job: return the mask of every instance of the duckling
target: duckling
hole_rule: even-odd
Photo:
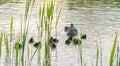
[[[34,47],[38,48],[39,46],[41,49],[41,42],[39,41],[40,42],[36,42],[34,45]]]
[[[56,38],[50,37],[50,43],[58,43],[60,41]]]
[[[65,26],[64,31],[66,32],[67,31],[69,27]]]
[[[65,42],[66,45],[70,45],[71,41],[67,39]]]
[[[81,36],[81,39],[86,39],[87,37],[86,36],[88,35],[85,34]]]
[[[65,42],[65,44],[69,45],[71,42],[73,38],[71,35],[69,38],[68,36],[68,38]]]
[[[75,38],[74,37],[73,42],[75,45],[79,43],[81,44],[81,40],[77,38]]]
[[[34,43],[34,40],[32,36],[29,41],[30,44]]]
[[[56,48],[56,43],[58,43],[60,41],[56,38],[50,37],[50,40],[51,48],[54,49]]]
[[[67,30],[67,36],[77,36],[78,34],[78,30],[75,28],[73,24],[71,24],[69,28]]]
[[[15,45],[15,49],[18,49],[16,48],[21,49],[23,46],[18,42],[16,42]]]
[[[52,49],[55,49],[56,48],[56,44],[52,43],[51,46]]]

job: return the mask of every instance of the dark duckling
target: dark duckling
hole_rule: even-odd
[[[16,42],[15,45],[15,49],[18,49],[16,48],[21,49],[23,46],[18,42]]]
[[[30,44],[34,43],[34,40],[32,36],[29,41]]]
[[[66,45],[69,45],[73,39],[73,37],[71,36],[69,37],[68,38],[65,42]]]
[[[64,31],[66,32],[67,31],[69,27],[65,26]]]
[[[81,45],[81,40],[77,38],[74,38],[73,41],[74,44],[76,45],[80,43]]]
[[[69,28],[68,28],[66,32],[67,32],[67,36],[77,36],[78,35],[78,31],[74,26],[72,23]]]
[[[56,48],[56,44],[52,43],[51,46],[52,49],[55,49]]]
[[[56,38],[50,37],[50,43],[58,43],[60,41]]]
[[[36,42],[34,45],[34,47],[38,48],[39,46],[41,49],[41,42]]]
[[[86,39],[87,37],[87,35],[85,34],[81,36],[81,39]]]
[[[67,39],[65,42],[66,45],[70,45],[71,41]]]

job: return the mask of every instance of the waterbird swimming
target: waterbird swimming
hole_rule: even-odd
[[[32,36],[29,41],[30,44],[34,43],[34,38]]]
[[[70,27],[65,26],[65,28],[64,28],[67,33],[67,36],[77,36],[78,34],[78,30],[73,26],[75,25],[71,24]]]
[[[50,37],[50,43],[58,43],[60,41],[56,38]]]
[[[34,45],[34,47],[38,48],[39,46],[41,49],[41,42],[39,41],[40,42],[36,42]]]
[[[56,38],[50,37],[50,45],[52,49],[55,49],[56,48],[56,44],[60,41]]]
[[[87,37],[87,35],[85,34],[81,36],[81,39],[86,39]]]

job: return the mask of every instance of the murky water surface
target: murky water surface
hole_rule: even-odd
[[[113,44],[115,33],[117,30],[120,35],[120,10],[119,6],[120,7],[118,2],[114,2],[118,4],[117,5],[105,4],[100,4],[100,2],[97,2],[87,5],[87,3],[80,2],[77,0],[64,0],[62,1],[58,1],[58,5],[62,8],[62,11],[59,24],[58,27],[58,38],[60,42],[59,42],[57,46],[57,50],[52,51],[52,66],[79,66],[79,62],[81,62],[78,60],[79,56],[78,47],[71,44],[70,46],[65,45],[65,41],[67,38],[66,34],[64,31],[64,26],[68,26],[72,23],[73,23],[80,33],[82,28],[82,33],[85,34],[87,34],[87,39],[82,41],[83,55],[83,63],[87,65],[85,66],[91,66],[92,62],[95,64],[96,56],[96,43],[98,43],[100,47],[101,44],[103,55],[103,66],[109,66],[109,59],[111,48]],[[14,23],[15,21],[14,28],[14,38],[18,37],[19,33],[20,35],[20,29],[19,31],[21,16],[25,15],[24,14],[25,4],[25,2],[20,2],[22,3],[5,3],[0,5],[0,33],[5,32],[9,32],[9,29],[8,29],[10,21],[11,18],[14,17]],[[35,3],[35,5],[31,13],[30,20],[30,28],[29,32],[28,39],[33,35],[37,42],[37,32],[36,23],[35,23],[38,19],[38,12],[39,4],[37,3]],[[37,58],[36,56],[33,60],[32,64],[33,66],[37,66],[36,61],[37,61],[36,58]],[[5,66],[5,65],[4,61],[0,60],[0,66]],[[4,58],[5,51],[5,47],[2,48],[4,48],[2,52],[3,52],[3,56]],[[35,48],[31,47],[32,53],[35,51]],[[52,35],[53,36],[55,36],[55,32],[53,31]],[[120,39],[120,38],[118,38],[118,43]],[[44,48],[42,52],[43,54],[44,52]],[[54,31],[54,25],[53,25],[53,29]],[[57,51],[57,55],[56,52],[56,51]],[[4,47],[4,44],[3,45]],[[120,47],[120,44],[119,45]]]

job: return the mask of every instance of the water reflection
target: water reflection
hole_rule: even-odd
[[[6,3],[9,2],[14,3],[18,3],[22,0],[0,0],[0,4]]]
[[[80,7],[90,7],[94,6],[107,7],[120,7],[119,4],[120,6],[120,1],[119,0],[115,1],[105,0],[66,0],[67,5],[69,8],[69,10],[77,10],[79,6]]]

